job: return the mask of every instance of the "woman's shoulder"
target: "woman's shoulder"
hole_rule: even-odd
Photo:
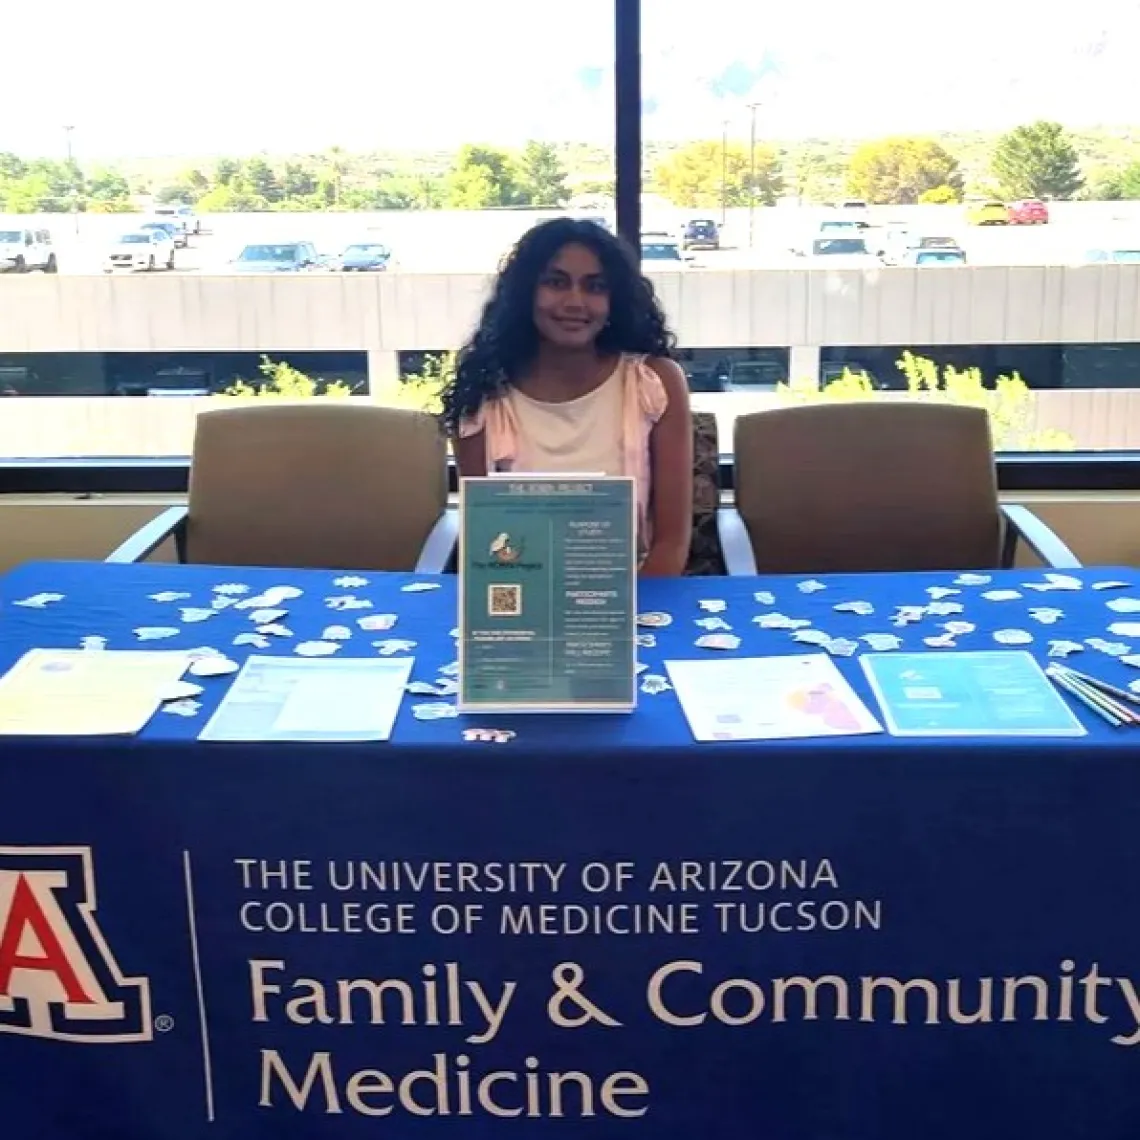
[[[631,358],[635,363],[642,385],[654,389],[659,389],[666,400],[688,391],[687,379],[683,370],[677,362],[667,357],[641,354]]]

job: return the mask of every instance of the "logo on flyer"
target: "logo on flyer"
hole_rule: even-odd
[[[84,1043],[129,1043],[152,1039],[150,983],[145,977],[125,977],[103,934],[99,921],[93,859],[90,847],[0,847],[0,1032]]]
[[[503,532],[493,539],[489,548],[489,554],[492,561],[497,564],[512,564],[518,562],[523,552],[523,543],[516,545],[509,533]]]

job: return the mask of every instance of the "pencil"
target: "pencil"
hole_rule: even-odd
[[[1140,695],[1111,684],[1096,677],[1080,672],[1065,665],[1056,664],[1055,668],[1081,680],[1111,695],[1132,705],[1140,706]]]
[[[1052,666],[1045,671],[1056,685],[1075,698],[1114,727],[1119,727],[1129,722],[1132,716],[1125,718],[1118,706],[1106,696],[1097,693],[1095,689],[1085,685]]]

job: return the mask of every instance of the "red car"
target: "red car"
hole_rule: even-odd
[[[1009,220],[1012,225],[1028,225],[1047,224],[1049,220],[1048,208],[1044,202],[1038,199],[1026,199],[1012,202],[1009,207]]]

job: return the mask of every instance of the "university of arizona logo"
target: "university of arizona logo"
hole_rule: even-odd
[[[91,849],[86,847],[0,847],[0,1032],[88,1043],[117,1043],[147,1041],[152,1037],[150,989],[147,978],[124,976],[100,929]]]

